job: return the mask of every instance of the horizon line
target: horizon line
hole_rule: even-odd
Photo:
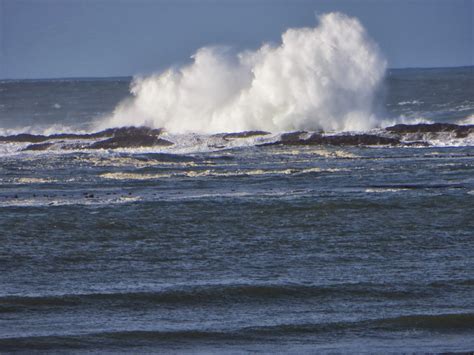
[[[87,76],[53,77],[47,77],[25,78],[0,78],[0,82],[7,81],[58,81],[62,80],[66,81],[75,80],[108,80],[121,79],[121,80],[133,78],[133,77],[143,75],[141,74],[134,74],[132,75],[122,75],[100,76]],[[441,67],[443,66],[429,67],[397,67],[387,68],[386,71],[395,70],[425,70],[448,69],[452,69],[467,68],[474,67],[474,63],[470,65],[450,66]],[[154,72],[149,72],[151,73],[145,75],[150,75]]]

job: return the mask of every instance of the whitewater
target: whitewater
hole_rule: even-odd
[[[99,129],[135,125],[162,128],[174,133],[210,133],[261,130],[276,132],[305,129],[330,131],[363,130],[374,127],[378,123],[374,113],[376,95],[384,77],[387,63],[358,20],[339,13],[330,13],[320,16],[317,27],[288,29],[283,35],[279,44],[264,44],[261,48],[237,53],[226,47],[205,47],[198,50],[191,58],[190,64],[149,76],[135,78],[131,86],[132,98],[121,103],[114,111],[112,116],[99,123]]]

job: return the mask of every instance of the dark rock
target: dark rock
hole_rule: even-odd
[[[151,136],[158,136],[162,134],[162,130],[160,129],[154,129],[147,127],[123,127],[119,128],[115,128],[107,131],[113,131],[113,135],[116,137],[127,136],[142,136],[146,135]]]
[[[413,124],[415,125],[399,124],[385,128],[388,132],[400,134],[411,134],[416,133],[420,134],[427,133],[433,133],[450,132],[455,134],[456,138],[466,138],[469,134],[474,133],[474,125],[461,125],[446,123],[434,123],[432,124]]]
[[[0,142],[26,142],[35,143],[44,142],[49,140],[64,139],[91,139],[105,137],[109,137],[113,136],[113,130],[107,130],[96,133],[90,134],[55,134],[47,136],[43,135],[24,134],[20,134],[8,136],[0,136]]]
[[[250,137],[257,136],[269,135],[271,133],[264,131],[243,131],[245,132],[228,133],[223,135],[222,138],[227,140],[229,139],[242,138],[246,138]]]
[[[143,135],[134,135],[132,136],[118,136],[114,137],[101,141],[92,144],[87,148],[92,149],[105,149],[128,148],[144,147],[159,146],[169,146],[174,144],[169,141],[159,138],[155,136]]]
[[[158,137],[162,133],[162,129],[153,129],[146,127],[124,127],[122,128],[113,129],[113,137],[92,144],[87,148],[94,149],[104,149],[127,148],[159,146],[169,146],[174,144],[171,142]]]
[[[27,146],[27,147],[22,150],[24,151],[42,151],[46,150],[55,144],[51,143],[45,142],[47,143],[31,144]]]
[[[307,134],[307,132],[305,131],[296,131],[294,132],[284,133],[281,135],[279,140],[275,142],[259,144],[258,146],[263,146],[282,145],[304,145],[304,140],[302,137],[303,134]]]
[[[298,131],[294,132],[291,132],[282,134],[279,141],[280,143],[290,145],[297,144],[301,144],[302,140],[301,136],[304,134],[308,134],[307,133],[306,131]]]
[[[142,136],[146,135],[149,136],[158,136],[162,133],[162,129],[154,129],[146,127],[123,127],[119,128],[111,128],[98,132],[87,134],[64,133],[49,135],[50,136],[41,135],[27,134],[27,133],[8,136],[0,136],[0,142],[25,142],[38,143],[50,140],[67,139],[92,139],[105,138],[129,136],[136,136],[134,135]]]
[[[42,135],[22,134],[16,134],[18,135],[5,136],[1,136],[0,138],[0,142],[27,142],[36,143],[45,141],[49,139],[49,137],[47,136]]]
[[[325,136],[318,133],[314,133],[307,137],[302,136],[307,132],[290,132],[292,133],[283,134],[280,140],[270,144],[283,145],[323,145],[346,146],[362,146],[385,145],[400,145],[400,139],[368,134],[353,134]]]

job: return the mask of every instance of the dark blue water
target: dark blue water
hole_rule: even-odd
[[[474,147],[467,141],[443,136],[426,146],[258,146],[256,138],[236,139],[222,148],[214,137],[185,136],[170,148],[21,151],[29,142],[1,142],[0,161],[0,351],[180,352],[207,353],[236,352],[453,352],[474,350]],[[8,82],[0,84],[0,123],[5,130],[25,126],[86,126],[126,96],[127,80],[102,81]],[[386,106],[393,117],[409,106],[415,115],[454,123],[472,114],[472,107],[459,113],[459,105],[472,105],[472,94],[442,95],[445,83],[465,87],[471,68],[460,72],[447,70],[435,76],[432,71],[395,71],[389,76]],[[437,95],[413,89],[428,86],[439,90]],[[435,111],[433,107],[451,102],[451,110]],[[406,101],[423,103],[397,105]]]
[[[463,67],[461,68],[437,69],[432,68],[424,69],[393,69],[388,72],[386,83],[387,96],[385,102],[385,106],[389,117],[405,117],[409,119],[426,119],[436,122],[446,122],[463,121],[468,117],[472,118],[474,114],[474,67]]]

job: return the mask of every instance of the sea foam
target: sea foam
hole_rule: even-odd
[[[122,102],[110,116],[98,122],[97,128],[144,125],[164,129],[173,133],[202,133],[235,132],[249,130],[263,130],[277,132],[303,129],[332,131],[365,130],[376,126],[378,122],[374,114],[375,97],[384,77],[386,66],[385,60],[358,20],[340,13],[329,13],[319,17],[319,24],[313,28],[288,29],[282,36],[281,43],[277,45],[265,44],[257,50],[234,53],[226,47],[203,47],[191,57],[192,63],[179,68],[171,68],[163,72],[146,77],[136,77],[131,86],[132,98]]]

